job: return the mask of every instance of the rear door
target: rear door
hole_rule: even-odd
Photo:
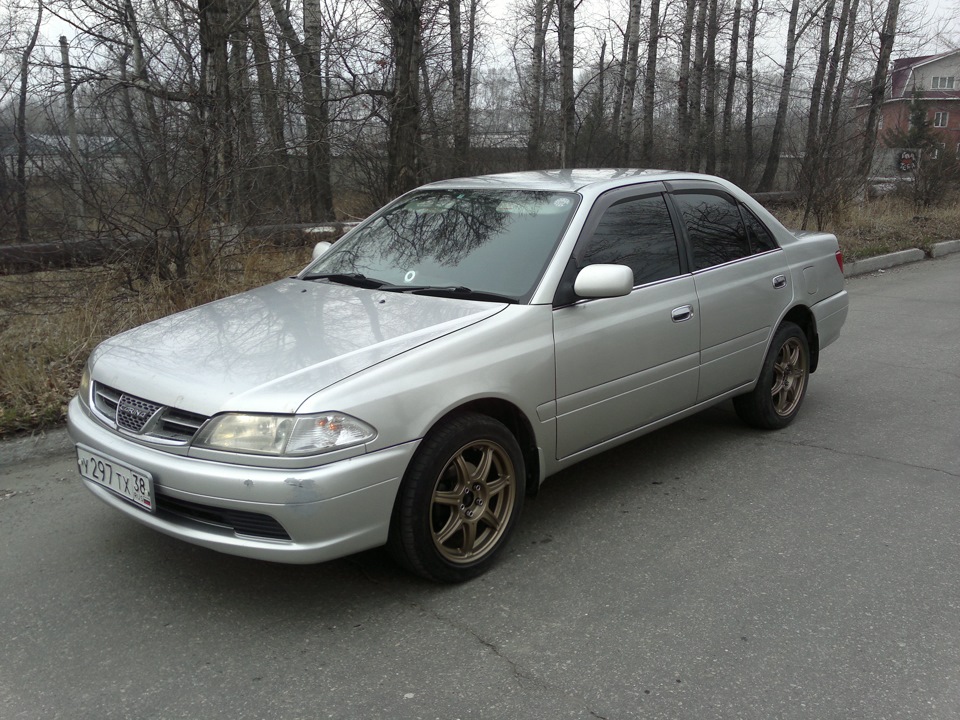
[[[704,401],[755,380],[759,372],[768,338],[791,300],[790,276],[783,252],[763,225],[745,206],[718,186],[694,181],[670,183],[671,199],[680,218],[689,248],[689,258],[700,308],[700,371],[698,401]]]
[[[696,289],[675,233],[661,183],[607,193],[599,199],[585,226],[569,267],[569,283],[582,266],[605,263],[624,264],[633,269],[635,287],[627,297],[563,301],[553,312],[557,381],[557,454],[560,459],[607,441],[694,404],[696,399],[699,358],[700,322]]]

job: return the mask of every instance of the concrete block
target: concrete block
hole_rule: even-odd
[[[934,244],[931,251],[931,257],[936,258],[953,253],[960,252],[960,239],[941,242]]]

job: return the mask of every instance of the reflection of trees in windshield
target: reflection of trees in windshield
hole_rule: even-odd
[[[463,190],[459,191],[423,191],[391,208],[365,228],[337,244],[311,272],[359,273],[395,284],[461,285],[519,297],[530,290],[545,266],[576,203],[571,194],[536,191],[508,191]]]

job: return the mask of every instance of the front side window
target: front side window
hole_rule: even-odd
[[[458,190],[439,189],[421,191],[401,199],[384,209],[369,222],[336,244],[301,274],[305,277],[321,277],[326,274],[359,275],[379,283],[387,290],[401,291],[428,288],[460,288],[506,296],[521,300],[529,297],[550,259],[579,201],[579,195],[562,192],[507,190]]]
[[[636,199],[628,199],[616,203],[606,210],[587,244],[581,259],[581,266],[593,264],[625,264],[633,270],[635,286],[673,277],[680,273],[679,254],[675,234],[666,203],[662,195],[657,195]]]
[[[697,192],[677,192],[673,197],[681,216],[693,251],[694,269],[699,270],[748,257],[752,254],[746,228],[737,205],[724,196]]]
[[[955,85],[955,76],[934,76],[932,79],[932,89],[954,89]]]
[[[948,126],[949,113],[944,111],[937,111],[934,115],[933,127],[943,128]]]

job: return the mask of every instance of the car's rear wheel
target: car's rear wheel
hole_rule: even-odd
[[[388,547],[400,562],[421,576],[441,582],[460,582],[476,577],[490,567],[507,542],[517,522],[523,503],[524,461],[516,439],[503,424],[487,416],[465,412],[429,433],[421,444],[404,477],[394,510]]]
[[[763,364],[757,385],[752,392],[734,398],[734,406],[740,418],[749,425],[763,429],[779,429],[788,425],[796,417],[805,395],[809,379],[810,356],[807,338],[801,329],[794,323],[784,322],[778,329]]]

